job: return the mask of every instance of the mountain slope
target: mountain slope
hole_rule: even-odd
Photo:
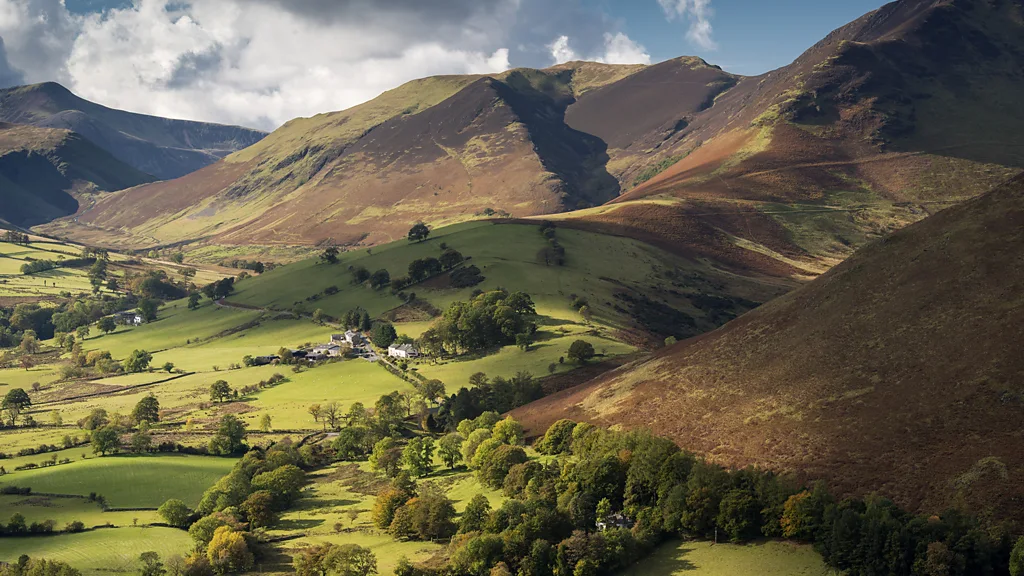
[[[662,171],[616,199],[624,217],[633,213],[637,200],[672,198],[688,212],[725,213],[752,208],[759,222],[773,221],[787,230],[791,239],[785,255],[833,264],[870,238],[881,236],[941,208],[979,194],[1024,169],[1024,116],[1017,96],[1024,92],[1024,4],[1019,0],[901,0],[885,6],[833,32],[790,65],[758,77],[739,79],[735,86],[718,97],[711,108],[694,116],[687,126],[654,147],[650,140],[642,144],[662,160]]]
[[[111,109],[80,98],[55,82],[0,90],[0,121],[69,130],[80,134],[125,163],[163,180],[177,178],[213,163],[231,153],[256,143],[265,136],[264,132],[245,128],[162,118]]]
[[[607,202],[618,194],[620,184],[606,171],[607,147],[600,139],[569,127],[564,121],[565,109],[582,93],[636,71],[638,67],[582,64],[543,71],[517,69],[498,76],[435,77],[412,82],[351,110],[290,122],[260,143],[213,166],[179,180],[129,191],[99,204],[80,218],[91,227],[113,231],[129,230],[138,240],[181,241],[201,236],[222,243],[314,243],[331,237],[336,243],[377,243],[403,236],[412,223],[422,220],[438,225],[498,211],[528,216]]]
[[[878,490],[906,505],[933,512],[950,505],[971,506],[975,511],[1024,520],[1024,436],[1019,428],[1024,402],[1024,243],[1024,179],[1024,175],[985,195],[939,213],[863,249],[811,283],[742,316],[714,332],[667,348],[648,360],[621,369],[588,384],[521,409],[519,415],[537,430],[559,418],[574,417],[630,427],[649,427],[717,460],[739,466],[753,464],[799,473],[803,478],[823,478],[847,494]]]
[[[80,194],[117,190],[152,181],[152,177],[122,163],[81,136],[68,131],[0,123],[0,219],[19,226],[30,226],[74,213],[80,207],[77,198]]]

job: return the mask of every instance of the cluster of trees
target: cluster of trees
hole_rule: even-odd
[[[449,539],[458,529],[453,502],[433,485],[420,492],[411,476],[423,477],[431,473],[435,444],[429,436],[410,439],[403,448],[393,437],[385,437],[375,445],[370,460],[371,466],[393,478],[392,483],[378,494],[373,510],[373,519],[376,526],[399,538],[418,540]],[[467,420],[460,423],[458,432],[453,432],[441,438],[436,447],[443,462],[451,469],[463,460],[473,470],[484,485],[499,489],[512,469],[528,460],[522,446],[524,438],[522,426],[510,418],[503,420],[495,413],[491,412],[473,420]]]
[[[116,328],[116,323],[109,316],[117,312],[139,307],[144,299],[134,295],[125,295],[121,296],[103,295],[74,298],[70,298],[55,306],[44,306],[34,303],[23,303],[10,308],[0,308],[0,348],[19,346],[24,335],[30,331],[37,339],[46,340],[53,338],[59,334],[70,334],[96,323],[103,332],[113,332]]]
[[[305,547],[293,560],[293,566],[298,576],[323,576],[327,574],[345,576],[367,576],[378,573],[376,557],[370,549],[354,544],[337,545],[329,543]]]
[[[228,296],[233,293],[235,289],[234,286],[235,278],[228,277],[207,285],[202,288],[202,294],[212,301],[219,300]]]
[[[372,330],[372,321],[367,311],[362,309],[357,309],[349,311],[339,319],[344,328],[366,331]]]
[[[540,227],[540,233],[546,240],[548,245],[540,249],[537,254],[537,261],[547,266],[563,266],[565,263],[565,250],[558,241],[556,233],[556,228],[554,223],[546,220]]]
[[[488,411],[503,413],[543,397],[543,390],[540,382],[528,372],[520,371],[510,378],[498,377],[490,378],[483,372],[474,373],[469,380],[470,387],[462,387],[454,394],[442,401],[438,413],[438,425],[448,428],[454,428],[458,422],[475,418]]]
[[[351,266],[350,270],[353,276],[351,281],[353,285],[368,284],[371,289],[380,290],[390,285],[392,281],[390,274],[386,269],[380,269],[372,273],[363,266]]]
[[[30,243],[30,239],[28,235],[11,230],[6,230],[0,240],[4,242],[16,244],[26,245]]]
[[[253,261],[242,259],[236,259],[222,262],[221,266],[252,271],[261,274],[267,271],[272,270],[276,267],[276,263],[265,263],[261,261]]]
[[[998,527],[985,528],[956,511],[929,518],[911,515],[881,497],[837,500],[820,484],[804,490],[786,479],[758,469],[727,470],[680,450],[673,442],[642,431],[616,432],[563,419],[551,426],[536,448],[557,458],[546,464],[530,460],[513,465],[500,483],[508,500],[499,508],[491,511],[485,498],[476,498],[467,508],[451,548],[450,565],[440,570],[402,565],[400,574],[458,573],[483,576],[496,573],[536,576],[614,574],[647,554],[668,537],[726,538],[736,543],[764,537],[787,538],[812,543],[830,565],[849,574],[962,575],[1019,573],[1024,567],[1024,538],[1015,543]],[[498,474],[487,480],[493,487]]]
[[[190,575],[241,573],[250,570],[258,558],[266,553],[260,530],[275,525],[280,514],[298,499],[306,482],[305,473],[300,466],[303,460],[299,450],[286,439],[265,450],[255,448],[248,451],[234,466],[231,472],[206,491],[195,510],[190,509],[184,502],[174,499],[165,502],[158,510],[158,514],[170,525],[188,530],[194,542],[193,551],[184,559],[183,574]]]
[[[91,432],[89,437],[94,453],[103,456],[117,453],[125,446],[123,435],[129,435],[127,447],[134,453],[146,453],[153,449],[152,437],[149,430],[160,421],[160,405],[158,399],[151,393],[138,401],[131,413],[127,416],[116,413],[110,416],[104,408],[93,409],[90,414],[76,423],[81,428]]]
[[[481,292],[467,302],[459,301],[452,303],[439,319],[420,338],[420,351],[435,357],[465,353],[510,344],[529,345],[538,326],[531,319],[536,315],[535,306],[530,296],[522,292],[509,292],[501,289],[489,292]]]
[[[35,260],[26,263],[21,266],[20,270],[23,275],[30,275],[54,269],[59,266],[58,262],[47,260]]]

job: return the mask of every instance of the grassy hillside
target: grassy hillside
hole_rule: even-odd
[[[0,121],[76,132],[121,161],[142,172],[160,179],[173,179],[202,168],[233,152],[258,142],[266,133],[245,128],[162,118],[111,109],[80,98],[55,82],[0,90]]]
[[[1017,427],[1024,390],[1020,386],[1021,357],[1018,351],[1022,323],[1024,275],[1019,256],[1024,248],[1024,176],[988,194],[938,214],[871,245],[810,284],[769,303],[710,334],[661,351],[651,359],[622,368],[580,388],[545,399],[517,412],[537,428],[570,415],[633,427],[648,427],[716,460],[739,466],[753,464],[825,480],[843,492],[861,494],[876,490],[912,508],[932,513],[952,506],[1019,521],[1024,449]]]

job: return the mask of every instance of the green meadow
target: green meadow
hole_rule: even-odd
[[[130,528],[100,529],[88,532],[39,537],[5,538],[0,539],[0,561],[15,562],[22,554],[66,562],[88,575],[95,575],[115,573],[136,573],[141,565],[138,559],[141,553],[154,550],[163,558],[175,555],[182,555],[188,551],[192,542],[186,531],[157,527]]]
[[[178,498],[193,506],[198,503],[203,491],[227,473],[234,463],[234,459],[176,454],[138,456],[128,455],[100,458],[96,457],[63,465],[10,473],[1,479],[2,484],[31,488],[34,493],[72,494],[85,496],[91,493],[103,494],[112,508],[156,508],[170,498]]]
[[[811,546],[772,541],[762,543],[739,545],[701,541],[690,541],[679,543],[670,543],[663,545],[652,554],[625,571],[622,576],[829,576],[839,574],[827,566]]]

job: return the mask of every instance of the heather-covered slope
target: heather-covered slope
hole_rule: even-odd
[[[68,131],[0,123],[0,219],[21,226],[30,226],[74,213],[79,207],[78,197],[82,194],[117,190],[151,181],[152,177],[124,164],[79,135]]]
[[[617,196],[620,184],[607,171],[607,146],[601,139],[569,127],[564,121],[565,110],[579,94],[633,72],[638,68],[583,64],[544,71],[514,70],[495,77],[435,77],[412,82],[350,110],[290,122],[262,142],[185,178],[125,192],[80,215],[80,220],[94,229],[127,234],[128,241],[183,241],[205,236],[218,243],[315,243],[328,238],[342,244],[385,242],[401,236],[420,219],[438,225],[503,211],[517,215],[537,215],[603,203]]]
[[[180,177],[213,163],[231,153],[256,143],[265,136],[264,132],[245,128],[207,123],[168,119],[111,109],[80,98],[59,84],[46,83],[0,90],[0,121],[73,131],[83,136],[121,161],[143,172],[164,180]]]
[[[1020,425],[1024,402],[1024,197],[1024,175],[986,195],[941,212],[865,248],[813,282],[740,317],[716,331],[666,349],[651,358],[516,411],[537,431],[559,418],[572,417],[631,427],[648,427],[716,460],[738,466],[753,464],[794,472],[807,479],[823,478],[842,491],[861,494],[877,490],[911,507],[934,512],[949,506],[969,506],[972,512],[1024,520],[1024,438]]]

